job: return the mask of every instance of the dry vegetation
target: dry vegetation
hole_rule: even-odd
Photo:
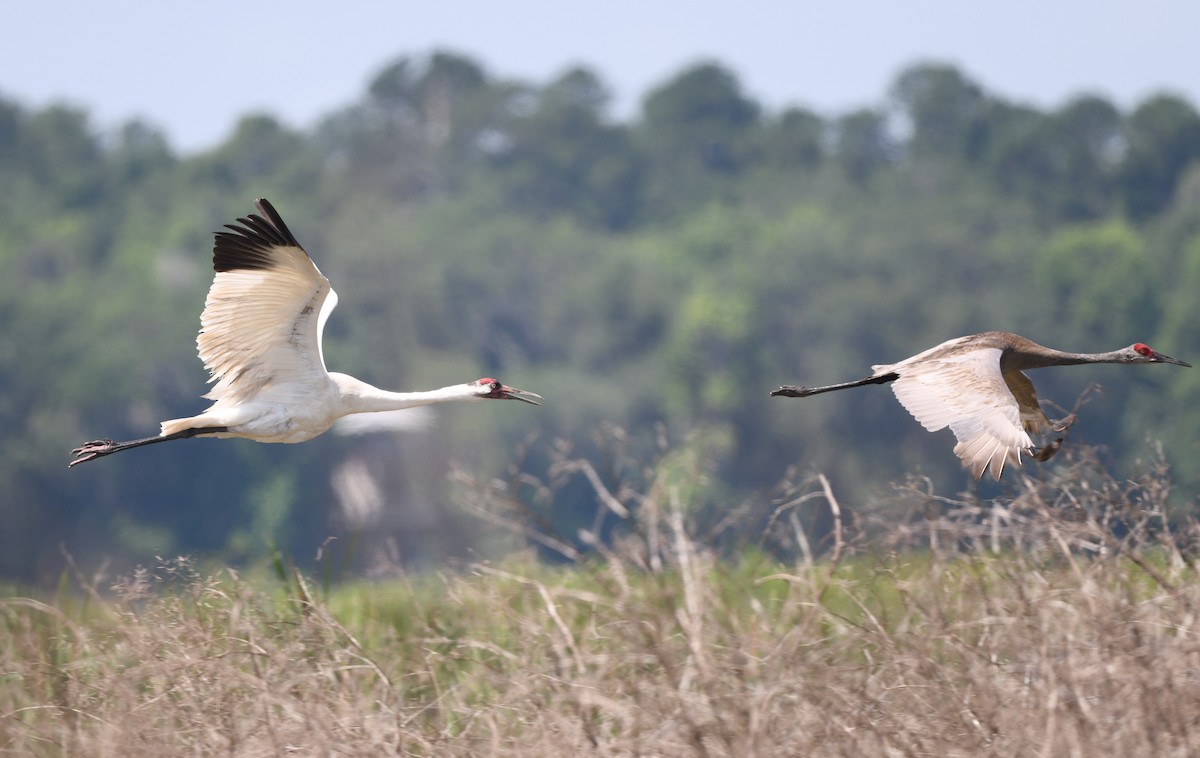
[[[1158,466],[1133,481],[1117,481],[1085,458],[1058,466],[1050,480],[1018,479],[1011,496],[986,502],[937,496],[923,480],[910,481],[876,517],[843,515],[822,479],[778,491],[765,510],[763,549],[721,557],[695,537],[693,516],[669,476],[602,492],[633,512],[627,533],[595,557],[561,569],[518,558],[466,566],[455,572],[317,592],[293,572],[285,589],[265,591],[228,570],[206,578],[182,560],[137,573],[109,592],[0,600],[0,752],[24,755],[653,755],[676,756],[825,755],[1200,755],[1200,598],[1185,528],[1164,529],[1168,479]],[[809,545],[803,526],[815,512],[834,519],[830,542]]]

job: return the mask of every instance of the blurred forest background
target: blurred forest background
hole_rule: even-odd
[[[636,116],[614,119],[602,73],[581,68],[535,83],[498,78],[467,55],[439,52],[400,58],[378,70],[357,100],[305,131],[290,129],[270,114],[246,114],[222,145],[202,154],[178,156],[166,135],[139,121],[102,133],[78,107],[32,108],[0,97],[0,325],[0,579],[52,582],[70,554],[87,570],[185,553],[250,565],[277,549],[307,564],[330,536],[354,573],[429,566],[448,557],[504,549],[494,527],[460,507],[455,467],[481,481],[504,480],[516,469],[545,475],[559,450],[602,460],[613,428],[625,429],[631,446],[695,454],[707,479],[699,499],[718,512],[769,492],[788,473],[826,473],[845,508],[870,509],[907,473],[924,473],[951,490],[975,486],[953,456],[950,432],[928,435],[882,387],[800,401],[767,397],[778,384],[844,381],[958,335],[1001,328],[1065,350],[1106,351],[1139,341],[1193,363],[1200,352],[1200,113],[1186,100],[1164,92],[1125,110],[1086,92],[1047,111],[996,97],[955,67],[921,62],[899,72],[874,107],[837,115],[794,108],[772,113],[746,94],[735,72],[714,61],[695,63],[646,93]],[[137,450],[67,471],[70,448],[95,437],[134,438],[156,433],[158,420],[197,413],[207,386],[193,343],[208,285],[213,231],[250,211],[260,195],[271,200],[342,296],[326,330],[326,363],[385,388],[422,390],[488,375],[547,397],[541,409],[514,403],[438,408],[427,427],[407,432],[323,437],[300,446],[194,440]],[[1097,382],[1070,442],[1101,445],[1116,472],[1162,448],[1173,469],[1177,513],[1191,513],[1200,482],[1200,370],[1100,367],[1047,370],[1033,376],[1052,415]],[[594,488],[567,483],[550,498],[512,488],[512,496],[569,542],[598,517]]]

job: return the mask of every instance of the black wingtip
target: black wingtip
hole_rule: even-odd
[[[257,198],[254,204],[263,216],[253,214],[237,219],[238,225],[228,224],[224,226],[231,231],[216,231],[213,252],[213,267],[216,272],[240,270],[260,270],[273,268],[272,247],[293,247],[302,248],[271,203],[264,198]]]
[[[265,198],[257,198],[254,202],[256,208],[269,219],[270,224],[291,244],[299,246],[294,237],[282,219],[280,215],[269,201]]]

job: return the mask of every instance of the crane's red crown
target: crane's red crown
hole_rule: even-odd
[[[1143,343],[1137,343],[1133,345],[1133,349],[1142,356],[1147,357],[1154,355],[1155,351],[1147,345]]]
[[[480,386],[499,384],[498,380],[488,377],[484,377],[477,380],[477,384],[482,385]]]

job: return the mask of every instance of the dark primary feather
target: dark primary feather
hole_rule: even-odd
[[[213,253],[213,267],[216,272],[240,270],[262,270],[274,267],[271,249],[277,246],[302,248],[271,204],[266,199],[258,199],[255,205],[267,218],[254,214],[237,219],[240,226],[225,224],[232,232],[216,232]]]

